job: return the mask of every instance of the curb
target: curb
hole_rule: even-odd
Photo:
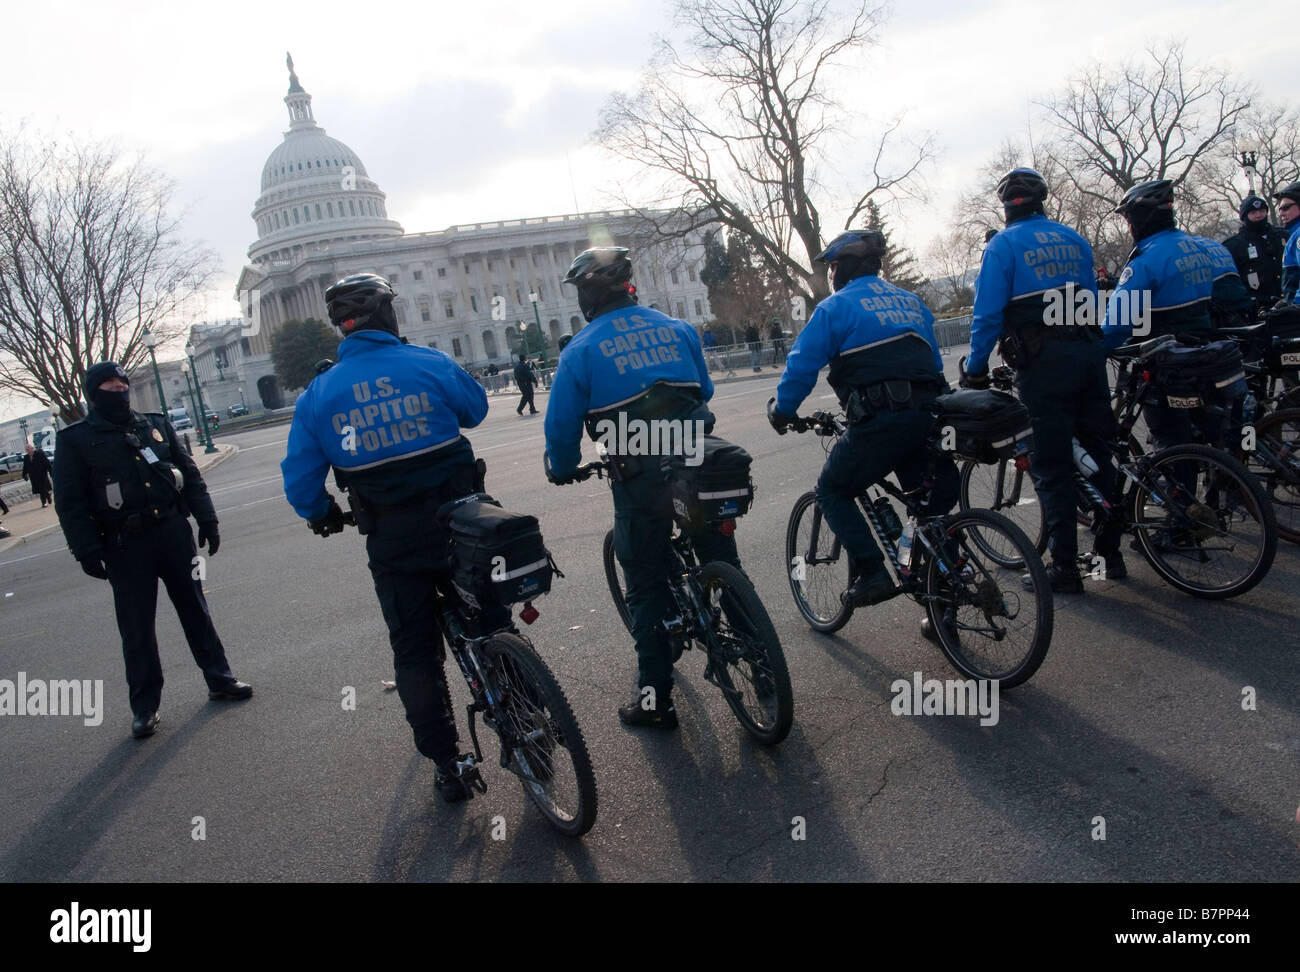
[[[0,554],[6,553],[30,541],[35,541],[61,529],[60,524],[56,522],[15,538],[13,542],[0,551]],[[232,444],[223,444],[220,455],[207,464],[199,468],[200,473],[204,473],[239,453],[239,447]]]

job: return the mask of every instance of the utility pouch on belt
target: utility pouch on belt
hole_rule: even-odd
[[[645,470],[645,464],[642,457],[630,455],[622,456],[610,454],[608,458],[610,464],[608,472],[612,482],[626,482],[640,475]]]
[[[347,495],[348,506],[353,515],[359,534],[368,535],[374,532],[377,526],[377,518],[374,512],[364,504],[354,491],[348,490]]]
[[[883,383],[887,399],[891,406],[898,408],[904,407],[910,404],[912,399],[912,384],[910,380],[902,379],[894,379]]]
[[[845,402],[846,419],[849,425],[854,425],[866,421],[873,413],[871,409],[866,406],[859,391],[854,389],[848,396]]]
[[[1004,334],[999,343],[999,349],[1004,360],[1014,368],[1018,369],[1028,366],[1042,354],[1045,338],[1041,328],[1021,328]]]

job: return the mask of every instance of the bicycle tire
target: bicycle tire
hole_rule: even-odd
[[[528,642],[516,634],[501,632],[484,641],[480,649],[509,727],[489,724],[496,732],[502,746],[501,764],[519,777],[525,793],[553,827],[570,838],[587,834],[596,820],[598,801],[595,777],[585,740],[571,707],[553,673]],[[565,761],[572,770],[572,780],[560,768]],[[556,760],[556,752],[568,753],[568,761]],[[563,785],[563,795],[556,794]]]
[[[1255,422],[1256,449],[1247,454],[1246,467],[1263,485],[1273,505],[1279,538],[1292,543],[1300,543],[1300,408],[1270,412]],[[1261,444],[1266,445],[1270,458],[1264,458],[1257,447]]]
[[[1140,552],[1162,579],[1181,592],[1207,599],[1227,599],[1250,591],[1267,573],[1275,557],[1278,535],[1272,504],[1258,482],[1239,461],[1219,450],[1195,443],[1164,448],[1146,460],[1143,474],[1130,491],[1130,519]],[[1179,570],[1194,563],[1203,565],[1212,562],[1204,543],[1212,538],[1232,538],[1227,514],[1235,517],[1238,503],[1242,508],[1242,525],[1252,520],[1259,525],[1260,540],[1253,543],[1255,554],[1226,582],[1215,584],[1194,581]],[[1181,479],[1170,467],[1175,463],[1201,464],[1196,471],[1194,492],[1190,502],[1181,502],[1164,516],[1164,524],[1156,524],[1148,507],[1163,511],[1166,503],[1159,498],[1161,493],[1173,496],[1185,492],[1186,466]],[[1205,503],[1201,500],[1200,482],[1204,477],[1206,485]],[[1234,553],[1236,546],[1225,548]]]
[[[611,528],[605,536],[603,544],[603,562],[608,587],[616,609],[627,631],[632,634],[632,621],[625,594],[626,587],[616,555],[614,544],[614,532]]]
[[[926,570],[926,607],[932,629],[939,637],[939,647],[951,665],[967,678],[997,680],[1000,690],[1019,686],[1036,672],[1047,655],[1054,628],[1054,603],[1046,568],[1025,532],[1005,517],[989,510],[973,509],[944,516],[940,524],[949,543],[956,543],[959,560],[971,572],[959,571],[962,584],[960,596],[953,598],[949,582],[942,572],[938,558],[929,555]],[[1021,567],[1032,577],[1033,591],[1023,592],[1019,574],[1006,565],[1000,564],[974,540],[979,533],[1001,533],[1010,547],[1020,552]],[[1014,623],[1021,620],[1027,598],[1033,602],[1033,630],[1024,648],[992,653],[992,649],[1005,643]],[[1004,634],[975,640],[981,633],[972,629],[986,626]],[[993,570],[975,558],[977,550],[993,561]],[[962,634],[970,635],[971,648],[962,643]],[[994,617],[1006,618],[1006,625],[1000,629]],[[1013,627],[1024,630],[1023,622]],[[989,609],[995,598],[998,606]]]
[[[840,599],[839,594],[849,587],[849,562],[847,554],[841,546],[837,559],[823,563],[808,563],[809,559],[819,561],[832,552],[835,544],[834,534],[818,515],[817,520],[817,551],[811,550],[813,515],[808,514],[809,534],[806,540],[801,540],[800,531],[805,514],[816,510],[816,493],[810,490],[796,501],[789,517],[786,538],[786,573],[797,608],[813,630],[827,635],[842,629],[852,616],[855,607]],[[810,595],[815,596],[815,603],[809,600]]]
[[[1022,529],[1031,540],[1040,555],[1046,551],[1048,542],[1044,510],[1037,498],[1032,479],[1028,473],[1017,470],[1012,461],[1002,460],[993,464],[978,463],[973,460],[965,460],[961,469],[959,508],[963,511],[974,509],[988,509],[1005,517]],[[1002,566],[1019,567],[1024,564],[1006,551],[994,549],[987,539],[977,532],[971,537],[982,551]],[[1003,479],[1002,492],[1004,496],[1015,492],[1017,476],[1022,498],[1013,504],[989,505],[998,494],[998,480]],[[1032,500],[1023,499],[1026,486],[1032,496]],[[977,477],[988,481],[973,485]],[[1008,469],[1012,473],[1011,482],[1007,482]],[[1012,510],[1017,515],[1011,516],[1006,510]],[[1028,529],[1032,522],[1033,530]]]
[[[713,560],[702,567],[698,576],[705,604],[714,610],[729,632],[716,625],[709,631],[707,647],[711,668],[721,663],[721,672],[714,668],[715,678],[735,716],[748,733],[763,745],[775,745],[786,738],[793,722],[793,695],[788,668],[778,636],[766,610],[747,576],[731,564]]]

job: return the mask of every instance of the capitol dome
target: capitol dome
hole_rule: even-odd
[[[252,214],[259,236],[248,252],[253,265],[301,259],[307,252],[320,252],[332,243],[403,236],[403,228],[386,214],[385,196],[354,152],[340,140],[331,137],[314,121],[310,95],[301,87],[289,57],[290,87],[284,100],[290,114],[290,128],[281,144],[269,155],[262,172],[261,191]]]

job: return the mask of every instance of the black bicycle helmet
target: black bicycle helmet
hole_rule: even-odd
[[[629,296],[632,292],[629,284],[632,274],[632,267],[627,247],[598,247],[585,250],[576,257],[561,283],[572,284],[577,289],[579,305],[586,319],[590,321],[598,314],[601,308],[615,300]]]
[[[873,230],[851,230],[842,233],[830,242],[824,250],[813,259],[817,262],[824,263],[837,262],[844,259],[882,258],[886,250],[886,240],[881,232]]]
[[[379,329],[397,335],[396,317],[391,305],[396,294],[386,279],[373,273],[361,273],[348,276],[334,284],[325,291],[325,298],[331,322],[346,334],[365,329]]]
[[[1127,191],[1114,211],[1129,217],[1166,209],[1173,211],[1173,197],[1172,182],[1168,180],[1152,180],[1135,185]]]
[[[1021,205],[1043,201],[1047,198],[1048,188],[1045,180],[1041,174],[1032,168],[1018,167],[1007,173],[999,182],[996,189],[998,197],[1004,205]]]
[[[1284,198],[1288,198],[1300,205],[1300,181],[1296,181],[1271,194],[1272,198],[1277,202]]]

